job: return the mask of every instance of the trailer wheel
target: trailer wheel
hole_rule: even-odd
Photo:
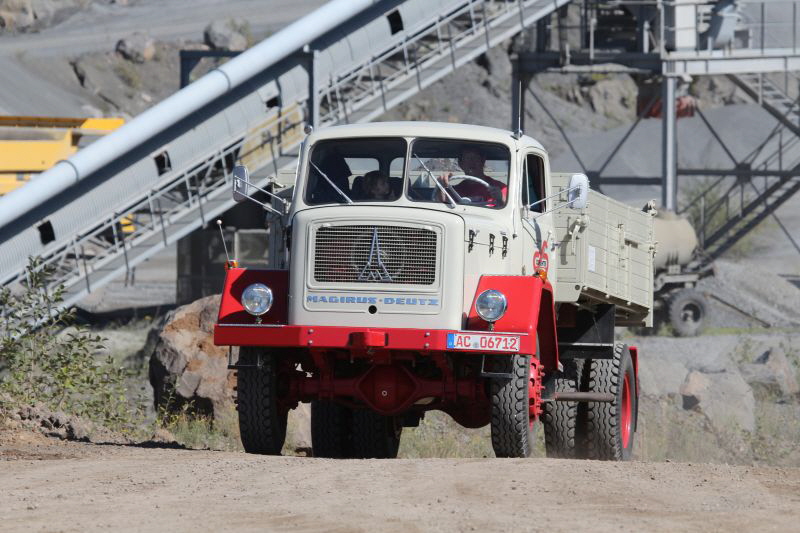
[[[670,298],[668,314],[670,322],[676,335],[684,337],[696,336],[701,332],[707,312],[707,304],[704,296],[698,291],[694,289],[681,289]]]
[[[252,347],[240,347],[239,365],[237,387],[238,413],[241,441],[246,452],[260,454],[279,455],[285,441],[288,410],[280,408],[277,381],[277,362],[275,356],[260,348]]]
[[[353,414],[352,409],[328,400],[316,400],[311,402],[311,431],[313,456],[324,458],[347,458],[352,456],[352,445],[351,440],[352,434]]]
[[[577,430],[578,402],[569,402],[551,401],[543,404],[543,420],[546,455],[552,458],[576,458],[579,454],[579,436]],[[583,361],[567,360],[563,362],[564,371],[553,377],[555,392],[577,392],[579,384],[579,367]]]
[[[535,400],[540,397],[540,378],[537,360],[525,355],[515,355],[508,357],[496,357],[494,371],[513,374],[511,379],[494,378],[491,383],[491,428],[492,446],[497,457],[527,457],[531,455],[535,433],[535,424],[541,402]]]
[[[381,415],[369,410],[354,410],[352,414],[352,453],[351,457],[365,459],[384,459],[397,457],[402,429],[402,422],[398,417]]]
[[[586,448],[589,459],[610,460],[629,460],[632,454],[638,407],[638,398],[636,392],[636,378],[632,360],[627,345],[620,343],[616,343],[612,359],[594,359],[586,361],[582,377],[586,380],[586,391],[602,393],[610,393],[614,395],[614,402],[589,402],[586,406],[585,416]]]

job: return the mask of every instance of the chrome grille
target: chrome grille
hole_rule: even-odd
[[[363,225],[320,226],[316,232],[316,241],[314,261],[314,279],[318,282],[357,283],[385,283],[423,285],[432,285],[436,278],[437,234],[432,230],[412,227]]]

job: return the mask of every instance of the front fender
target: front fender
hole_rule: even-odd
[[[239,268],[231,268],[227,270],[217,323],[222,324],[238,324],[243,325],[256,324],[256,318],[245,310],[241,302],[242,293],[248,286],[254,283],[262,283],[271,289],[273,294],[273,304],[269,311],[261,316],[261,324],[288,324],[288,298],[289,276],[288,270],[263,270]]]
[[[494,331],[527,333],[532,339],[537,339],[539,358],[547,372],[557,370],[559,363],[554,302],[552,286],[538,276],[506,276],[484,275],[479,281],[467,319],[467,330],[488,330],[490,325],[478,315],[475,306],[477,298],[483,291],[491,289],[499,290],[506,296],[508,304],[507,311],[494,325]]]

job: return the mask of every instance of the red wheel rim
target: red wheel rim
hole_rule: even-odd
[[[627,449],[629,447],[632,429],[632,407],[630,387],[630,379],[627,372],[625,375],[622,393],[621,404],[621,431],[622,445],[623,449]]]

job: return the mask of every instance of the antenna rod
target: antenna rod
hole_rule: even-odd
[[[224,249],[227,261],[227,262],[226,266],[231,265],[231,261],[228,253],[224,235],[222,228],[222,222],[219,218],[216,222],[218,226],[221,236]]]

